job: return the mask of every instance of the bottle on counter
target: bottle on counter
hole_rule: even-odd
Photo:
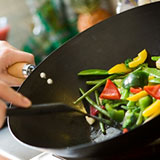
[[[7,18],[5,17],[0,17],[0,40],[7,40],[9,31],[10,30],[10,26],[8,25]]]

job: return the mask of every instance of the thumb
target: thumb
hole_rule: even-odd
[[[6,110],[6,105],[1,99],[0,101],[0,127],[1,129],[3,125],[5,120]]]

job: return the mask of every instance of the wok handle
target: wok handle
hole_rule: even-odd
[[[21,63],[16,63],[9,67],[8,69],[8,73],[13,76],[15,77],[24,79],[24,78],[28,77],[28,76],[35,68],[35,66],[31,64],[28,64],[24,62],[19,62]]]

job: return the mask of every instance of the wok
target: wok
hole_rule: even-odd
[[[136,57],[139,52],[145,48],[152,55],[160,55],[160,3],[157,2],[130,10],[110,18],[98,24],[84,32],[79,34],[51,54],[40,64],[36,68],[19,89],[19,91],[30,99],[34,105],[35,104],[57,102],[61,102],[74,107],[84,107],[82,102],[75,106],[72,102],[76,100],[80,95],[78,88],[80,87],[86,90],[88,89],[85,84],[85,78],[76,76],[78,72],[85,69],[91,69],[96,68],[103,69],[107,69],[118,63],[122,62],[128,58]],[[114,130],[106,135],[107,139],[102,140],[96,143],[92,141],[96,136],[100,137],[104,137],[95,126],[95,129],[87,124],[83,116],[69,115],[62,116],[57,120],[64,121],[67,116],[69,117],[68,125],[64,130],[64,132],[58,132],[59,127],[56,120],[57,116],[52,114],[46,115],[37,115],[28,117],[26,116],[10,117],[8,120],[9,127],[11,132],[16,139],[24,144],[67,158],[98,158],[110,156],[131,149],[147,144],[159,137],[160,131],[158,125],[160,121],[160,116],[159,116],[135,129],[125,134],[117,134],[117,130]],[[56,136],[62,136],[62,145],[56,143]],[[46,79],[39,78],[41,72],[46,72]],[[53,79],[53,84],[49,85],[46,81],[49,77]],[[69,144],[71,139],[73,143],[74,138],[79,140],[79,144],[75,143]],[[76,123],[78,127],[72,127],[72,123]],[[70,132],[70,137],[65,136]]]

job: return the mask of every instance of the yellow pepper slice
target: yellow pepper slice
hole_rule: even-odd
[[[154,117],[158,115],[159,113],[160,115],[160,100],[157,100],[149,106],[144,110],[142,115],[145,117],[154,116]]]
[[[148,80],[151,80],[155,78],[154,76],[150,76],[149,75]]]
[[[159,111],[155,113],[148,118],[146,118],[148,119],[144,121],[147,122],[151,120],[157,116],[160,115],[160,111]]]
[[[134,94],[134,95],[127,98],[127,100],[132,101],[137,101],[141,98],[147,96],[149,94],[147,92],[143,90],[144,91],[138,92],[140,93]]]
[[[114,66],[110,69],[109,69],[108,73],[110,74],[119,73],[127,73],[133,71],[131,69],[127,68],[125,64],[123,63],[119,64],[118,64]]]
[[[134,60],[128,63],[129,67],[130,68],[134,68],[143,63],[144,63],[147,58],[147,52],[145,49],[141,51],[138,55],[138,56],[133,59]]]

